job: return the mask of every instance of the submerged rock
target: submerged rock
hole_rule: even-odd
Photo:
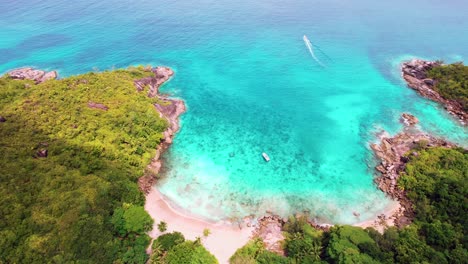
[[[403,113],[401,116],[401,120],[404,125],[407,126],[412,126],[416,125],[419,121],[416,117],[408,113]]]

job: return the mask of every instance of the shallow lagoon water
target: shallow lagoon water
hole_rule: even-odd
[[[30,65],[46,69],[58,69],[61,76],[140,64],[166,65],[175,69],[176,75],[161,91],[185,99],[189,111],[181,118],[182,128],[165,156],[165,179],[158,184],[159,189],[175,205],[197,216],[216,221],[223,219],[264,214],[267,210],[284,216],[297,212],[307,211],[319,221],[335,223],[353,223],[366,220],[381,212],[392,202],[373,185],[373,155],[368,146],[382,129],[394,134],[402,129],[398,120],[401,112],[411,112],[421,120],[421,129],[464,145],[468,144],[467,130],[462,127],[436,104],[423,99],[406,87],[399,74],[399,62],[409,58],[443,59],[449,62],[467,59],[468,53],[468,22],[465,18],[468,4],[461,0],[441,1],[395,1],[383,3],[368,0],[292,1],[267,0],[253,1],[152,1],[106,0],[97,2],[88,0],[72,3],[60,0],[32,1],[7,1],[0,1],[0,73],[16,67]],[[304,33],[311,40],[316,55],[327,67],[322,67],[312,58],[303,40]],[[267,152],[271,160],[268,164],[262,159],[261,152]],[[354,217],[353,212],[361,212],[361,218]]]

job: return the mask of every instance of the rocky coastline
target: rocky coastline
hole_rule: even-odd
[[[154,104],[155,107],[161,117],[165,118],[168,122],[168,127],[164,133],[163,138],[156,151],[156,155],[148,166],[143,176],[139,178],[138,183],[140,190],[146,194],[148,194],[158,178],[158,174],[162,166],[161,156],[165,150],[167,150],[171,143],[175,134],[180,129],[178,117],[185,112],[186,108],[184,102],[181,100],[168,97],[159,93],[159,88],[173,76],[174,74],[173,70],[167,67],[157,67],[155,68],[147,68],[146,70],[153,72],[154,76],[144,78],[133,81],[137,91],[141,92],[148,89],[147,97],[158,97],[158,102]]]
[[[388,137],[382,136],[379,143],[371,144],[370,146],[379,162],[375,169],[380,175],[375,178],[376,185],[381,190],[392,198],[400,203],[401,207],[390,219],[386,219],[380,215],[378,219],[383,221],[390,220],[396,227],[402,227],[410,224],[414,216],[412,205],[406,195],[405,191],[398,188],[397,182],[402,172],[404,172],[406,164],[409,160],[409,155],[418,155],[417,149],[429,147],[444,147],[449,148],[456,147],[456,145],[447,141],[419,131],[415,126],[418,122],[417,118],[410,114],[403,113],[400,120],[404,125],[404,131],[393,137]]]
[[[282,246],[282,243],[285,238],[283,231],[283,227],[287,220],[275,215],[266,215],[258,219],[258,222],[252,236],[254,238],[260,238],[263,242],[267,250],[274,252],[280,255],[284,255],[284,250]]]
[[[409,87],[415,90],[422,96],[442,104],[447,111],[458,119],[464,126],[468,125],[468,114],[463,109],[462,105],[458,102],[453,100],[449,100],[442,97],[438,92],[434,90],[434,86],[437,85],[437,81],[428,77],[428,71],[435,67],[443,65],[439,62],[427,61],[416,59],[409,61],[403,62],[401,68],[403,77],[407,83]]]

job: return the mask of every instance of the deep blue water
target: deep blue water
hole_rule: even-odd
[[[176,70],[176,76],[163,88],[164,92],[183,98],[189,107],[181,121],[183,126],[166,156],[166,179],[157,186],[175,205],[204,218],[215,220],[252,214],[261,215],[267,210],[284,215],[306,210],[319,219],[336,223],[352,223],[370,218],[392,203],[373,184],[372,154],[368,146],[382,128],[393,135],[401,129],[398,119],[401,112],[411,112],[421,120],[421,129],[463,144],[468,144],[467,130],[461,127],[437,105],[421,98],[405,86],[400,76],[398,66],[402,60],[414,57],[459,61],[468,58],[468,2],[459,0],[417,0],[411,1],[331,0],[187,1],[116,0],[112,1],[0,0],[0,72],[26,65],[47,69],[57,69],[62,76],[139,64],[167,65]],[[311,40],[317,59],[326,66],[321,66],[311,55],[303,40],[304,33]],[[268,164],[263,161],[261,152],[267,152],[272,159]],[[361,213],[361,219],[352,216],[353,210]]]

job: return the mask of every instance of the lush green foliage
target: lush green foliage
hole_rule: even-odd
[[[376,242],[372,239],[367,230],[363,230],[362,228],[349,226],[335,226],[330,231],[330,237],[326,252],[328,256],[333,262],[340,263],[380,263],[385,261],[384,256],[381,251]]]
[[[278,263],[280,264],[285,263],[289,263],[287,258],[278,255],[274,253],[270,252],[266,250],[262,241],[259,238],[252,240],[247,244],[243,247],[237,250],[233,256],[229,260],[231,264],[255,264],[259,263],[261,264]]]
[[[153,219],[148,215],[143,206],[137,206],[130,204],[125,203],[122,207],[115,210],[111,221],[121,236],[125,236],[130,233],[141,234],[151,229],[153,223]]]
[[[154,100],[149,98],[143,93],[138,93],[133,84],[134,79],[150,75],[141,68],[99,73],[90,73],[61,80],[53,80],[37,85],[29,81],[14,80],[4,77],[0,79],[0,114],[8,120],[0,125],[0,263],[44,263],[48,262],[111,263],[143,263],[148,259],[144,251],[150,240],[145,233],[151,226],[152,220],[143,209],[144,198],[136,183],[153,155],[167,125],[165,120],[159,117],[153,106]],[[103,104],[110,108],[106,111],[87,107],[90,101]],[[40,158],[37,151],[47,149],[49,155],[45,158]]]
[[[415,208],[416,216],[414,223],[407,227],[399,230],[394,227],[388,228],[382,234],[371,228],[365,229],[349,226],[334,226],[327,232],[318,231],[312,228],[305,217],[295,218],[290,218],[283,228],[286,236],[283,246],[288,259],[269,253],[267,263],[318,263],[322,262],[337,263],[468,263],[467,238],[468,176],[468,152],[462,149],[431,148],[427,149],[419,147],[416,155],[411,154],[405,172],[400,178],[399,185],[407,191],[407,196],[412,201]],[[263,253],[265,249],[261,240],[254,240],[236,252],[230,260],[231,264],[244,263],[264,263]]]
[[[468,66],[465,66],[461,63],[455,63],[453,64],[436,67],[430,70],[428,74],[430,78],[437,80],[437,84],[435,85],[435,89],[439,92],[441,96],[447,99],[452,99],[459,102],[464,107],[464,111],[468,111]]]
[[[161,232],[165,232],[167,229],[167,223],[163,221],[161,221],[158,225],[158,230]]]
[[[256,259],[257,263],[262,264],[269,264],[273,263],[278,264],[287,264],[291,262],[285,257],[281,256],[269,251],[265,250],[263,250],[258,254]]]
[[[159,236],[154,242],[153,245],[153,249],[159,247],[163,251],[168,251],[177,245],[184,242],[185,238],[182,233],[178,232],[172,232],[174,233],[170,233]]]
[[[203,235],[205,238],[209,236],[211,233],[212,232],[208,229],[206,227],[203,231]]]
[[[419,151],[417,155],[410,156],[411,162],[406,165],[406,173],[400,178],[399,185],[407,191],[407,195],[414,203],[415,209],[417,216],[417,220],[425,222],[432,222],[436,220],[454,224],[458,223],[464,226],[468,226],[468,221],[466,213],[468,210],[468,184],[466,181],[468,177],[468,153],[461,149],[431,148],[430,149]]]
[[[174,247],[170,250],[168,252],[163,263],[172,264],[217,264],[218,262],[214,256],[210,253],[199,243],[190,241],[186,241]]]
[[[410,156],[410,161],[407,165],[406,172],[399,180],[399,185],[407,191],[407,195],[413,203],[416,215],[415,222],[411,229],[403,230],[400,235],[400,239],[397,247],[398,257],[413,258],[417,255],[425,255],[426,261],[437,259],[439,263],[459,263],[458,256],[468,256],[467,248],[468,238],[467,234],[468,218],[468,152],[462,149],[428,148]],[[413,241],[402,251],[402,247],[408,241]],[[408,239],[401,241],[403,235]],[[411,250],[415,251],[412,255]]]
[[[237,250],[234,255],[230,258],[230,263],[249,263],[251,262],[256,264],[255,259],[264,248],[263,242],[259,239],[256,239],[249,241],[245,246]]]
[[[298,218],[290,217],[284,228],[286,232],[285,249],[288,256],[298,263],[312,263],[321,260],[320,256],[322,253],[323,248],[322,243],[322,232],[318,231],[311,227],[307,221],[307,217],[300,217]]]
[[[177,264],[182,263],[193,264],[203,264],[218,263],[215,257],[206,250],[200,242],[200,240],[192,241],[186,241],[183,235],[177,231],[159,236],[153,243],[152,248],[153,252],[149,263],[160,264]]]

